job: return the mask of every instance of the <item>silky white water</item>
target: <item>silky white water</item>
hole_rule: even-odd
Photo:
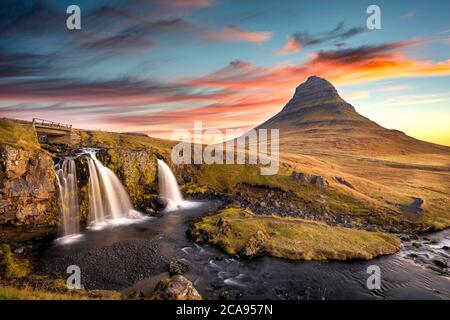
[[[129,219],[134,219],[142,218],[141,214],[133,209],[131,202],[125,189],[116,175],[108,168],[103,165],[97,158],[94,150],[86,150],[89,173],[89,206],[90,210],[89,217],[91,223],[90,227],[94,229],[100,228],[108,224],[113,224],[111,225],[134,222]]]
[[[55,166],[59,197],[59,203],[61,218],[61,234],[67,241],[70,237],[74,237],[78,235],[80,230],[78,192],[76,171],[75,160],[72,158],[68,158],[59,163]]]
[[[184,200],[178,185],[175,177],[169,166],[162,160],[158,159],[157,161],[158,165],[158,171],[159,193],[159,197],[165,206],[166,206],[165,211],[171,211],[176,210],[180,208],[185,208],[192,207],[198,204]]]

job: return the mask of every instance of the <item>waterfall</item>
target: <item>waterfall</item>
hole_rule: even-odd
[[[63,237],[70,237],[79,234],[79,213],[78,192],[76,170],[74,158],[68,158],[59,163],[55,166],[59,195],[60,212],[62,219],[62,233]]]
[[[116,175],[108,168],[103,165],[97,158],[94,150],[85,149],[85,153],[88,157],[89,181],[89,205],[90,211],[89,218],[94,229],[104,225],[108,222],[115,224],[126,222],[129,218],[133,219],[142,218],[141,214],[133,209],[131,202],[125,189]]]
[[[165,206],[166,206],[165,211],[171,211],[176,210],[180,208],[185,208],[192,207],[197,205],[196,203],[184,200],[181,193],[175,177],[169,166],[162,160],[158,159],[157,161],[158,165],[159,196]]]

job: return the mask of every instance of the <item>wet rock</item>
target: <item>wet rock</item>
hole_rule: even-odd
[[[133,300],[143,300],[147,297],[146,296],[141,290],[138,290],[127,296],[126,295],[126,299]]]
[[[224,291],[219,294],[219,299],[224,300],[229,300],[230,298],[231,297],[229,292],[228,291]]]
[[[147,207],[146,209],[145,207],[145,213],[150,216],[154,216],[156,215],[156,211],[152,208]]]
[[[155,288],[155,292],[151,299],[155,300],[202,300],[201,296],[190,281],[182,275],[177,275],[167,279],[163,280],[159,282]]]
[[[417,240],[420,238],[415,234],[411,234],[410,237],[411,240]]]
[[[191,266],[190,265],[179,260],[174,260],[170,262],[169,267],[169,274],[170,276],[179,275],[183,275],[191,270]]]
[[[23,253],[25,248],[22,246],[18,247],[18,248],[14,250],[14,253],[18,254],[22,254]]]
[[[442,259],[435,259],[434,258],[433,263],[440,268],[443,268],[444,269],[448,267],[448,265],[447,261],[446,261]]]
[[[418,248],[422,247],[422,244],[418,242],[413,242],[412,245],[413,247]]]
[[[405,234],[402,234],[400,237],[401,240],[404,241],[410,241],[410,236]]]

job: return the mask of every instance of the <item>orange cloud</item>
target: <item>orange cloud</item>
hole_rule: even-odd
[[[280,54],[286,54],[298,52],[301,50],[302,46],[299,38],[294,36],[291,36],[285,45],[285,46],[281,48],[278,52]]]

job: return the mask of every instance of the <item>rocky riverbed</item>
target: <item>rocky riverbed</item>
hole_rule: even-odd
[[[36,265],[36,269],[38,273],[49,274],[61,278],[67,278],[66,270],[69,265],[78,265],[82,271],[82,281],[84,288],[89,290],[96,289],[118,290],[131,285],[142,279],[166,271],[168,263],[167,258],[162,256],[157,241],[150,239],[129,239],[103,247],[93,249],[88,251],[72,252],[69,250],[64,254],[64,247],[61,253],[57,256],[38,261]]]

